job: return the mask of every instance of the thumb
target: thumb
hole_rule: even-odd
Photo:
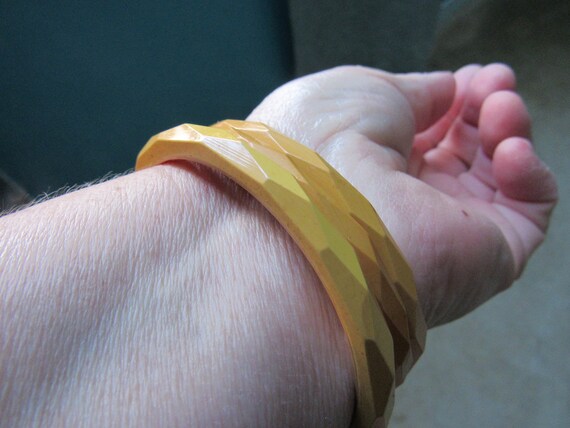
[[[252,112],[249,119],[263,122],[317,150],[323,149],[322,145],[347,131],[370,143],[391,148],[407,159],[415,133],[430,126],[448,110],[453,100],[455,85],[453,75],[447,72],[402,74],[398,75],[371,68],[355,66],[344,66],[300,78],[288,83],[272,93]]]
[[[416,126],[416,133],[425,130],[436,122],[448,111],[452,104],[455,93],[455,80],[452,72],[442,71],[427,73],[391,74],[385,73],[384,78],[397,88],[404,96],[407,100],[413,112]]]
[[[360,121],[360,133],[372,141],[382,146],[392,148],[407,160],[411,149],[414,135],[432,126],[448,112],[453,103],[456,89],[454,74],[447,71],[441,71],[426,73],[393,74],[378,70],[366,68],[355,68],[354,73],[361,73],[361,77],[375,77],[376,85],[368,85],[369,95],[377,94],[375,108],[368,109],[368,118],[372,120],[373,126],[363,126],[367,121]],[[394,90],[395,94],[391,94],[387,86]]]

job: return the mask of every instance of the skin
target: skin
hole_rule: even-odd
[[[349,426],[354,399],[351,353],[331,304],[306,260],[274,219],[242,189],[207,168],[175,163],[138,172],[56,198],[0,219],[0,426]],[[520,97],[514,91],[514,73],[503,65],[465,67],[454,74],[396,75],[358,67],[343,67],[296,80],[275,91],[252,114],[249,119],[262,121],[318,151],[372,202],[414,269],[421,306],[431,327],[460,317],[512,283],[543,238],[557,197],[555,178],[531,150],[529,116]]]
[[[520,275],[531,254],[544,239],[550,215],[557,199],[557,187],[553,175],[534,153],[530,140],[531,129],[529,115],[521,98],[515,91],[515,77],[512,70],[500,63],[484,67],[471,65],[452,73],[413,74],[396,76],[365,68],[342,67],[289,83],[267,98],[249,118],[267,123],[318,151],[368,198],[388,227],[413,268],[425,315],[430,326],[449,322],[465,314],[510,285]]]

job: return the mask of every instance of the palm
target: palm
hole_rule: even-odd
[[[263,121],[317,150],[371,201],[412,265],[423,306],[430,324],[442,323],[461,316],[510,284],[520,272],[533,249],[542,241],[556,194],[553,177],[533,153],[527,140],[530,135],[530,124],[524,104],[514,92],[514,75],[506,67],[494,65],[484,68],[473,66],[459,70],[452,79],[450,75],[441,75],[430,78],[420,75],[397,76],[363,68],[341,68],[296,81],[278,90],[255,110],[250,119]]]

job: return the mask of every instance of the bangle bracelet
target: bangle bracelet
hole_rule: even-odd
[[[398,248],[369,202],[350,184],[315,152],[260,123],[227,120],[210,127],[185,124],[163,132],[151,138],[138,155],[136,166],[137,170],[174,160],[185,160],[206,165],[220,171],[240,185],[265,206],[287,231],[305,255],[323,284],[338,315],[351,347],[356,373],[356,403],[353,427],[386,426],[392,410],[395,385],[400,383],[422,352],[425,344],[426,326],[418,304],[412,272]]]

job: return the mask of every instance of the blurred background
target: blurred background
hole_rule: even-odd
[[[457,68],[466,63],[506,62],[518,73],[519,90],[527,102],[534,121],[534,137],[536,149],[558,176],[561,197],[548,238],[515,286],[467,317],[429,332],[426,354],[398,391],[391,427],[569,427],[570,421],[570,297],[569,229],[570,161],[568,142],[570,129],[570,3],[564,0],[407,0],[403,1],[363,0],[241,0],[138,2],[63,0],[57,2],[0,0],[0,209],[61,188],[132,168],[137,152],[151,135],[183,122],[206,124],[226,118],[242,118],[272,90],[294,77],[340,64],[363,64],[397,72]]]

